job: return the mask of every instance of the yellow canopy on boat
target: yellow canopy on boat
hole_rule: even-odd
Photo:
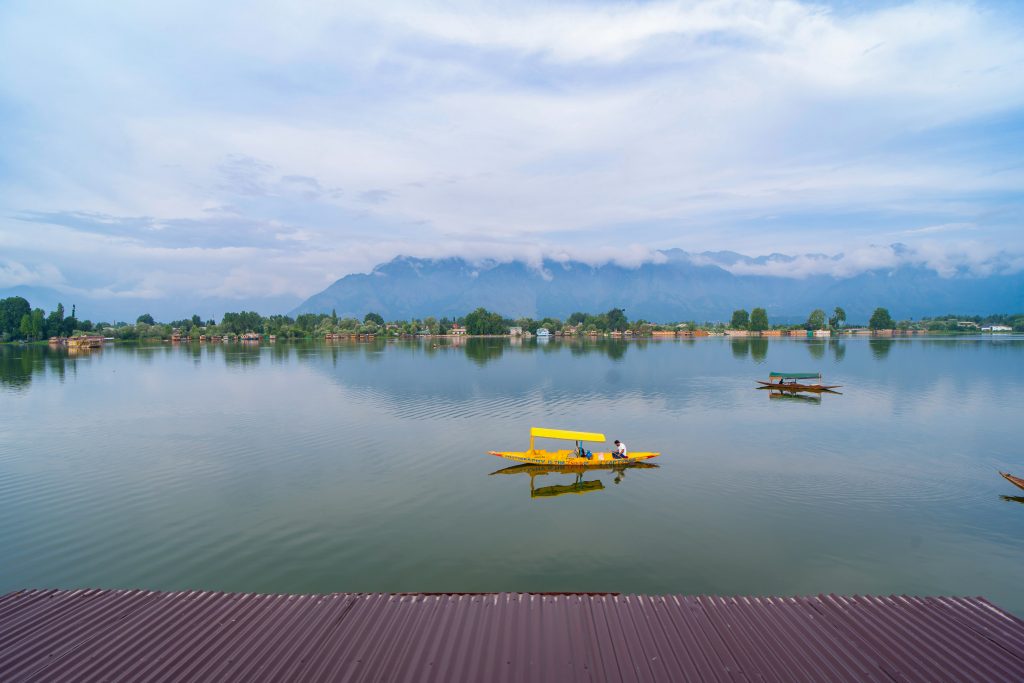
[[[578,441],[599,442],[603,442],[607,440],[604,434],[564,430],[533,427],[530,432],[531,438],[536,437]]]

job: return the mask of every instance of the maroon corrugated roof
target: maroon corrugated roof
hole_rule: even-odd
[[[180,680],[309,681],[844,681],[1024,680],[1024,622],[980,598],[851,597],[829,596],[783,598],[664,596],[601,594],[361,594],[293,595],[107,590],[28,590],[0,596],[0,681]]]

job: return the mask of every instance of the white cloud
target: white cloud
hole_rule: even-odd
[[[50,286],[62,284],[64,279],[59,269],[51,264],[45,263],[29,265],[8,259],[0,259],[0,287],[9,287],[39,285]]]
[[[961,275],[977,277],[1014,274],[1024,269],[1024,258],[1007,252],[996,247],[973,242],[941,243],[923,241],[911,246],[903,244],[883,246],[876,245],[856,247],[834,255],[820,254],[804,254],[792,256],[777,255],[755,259],[748,257],[733,263],[711,254],[700,255],[693,258],[696,263],[717,265],[737,275],[758,275],[802,279],[813,276],[852,277],[870,270],[889,270],[906,266],[927,268],[946,278]]]
[[[2,272],[8,282],[39,279],[43,264],[53,264],[69,287],[150,297],[306,296],[348,272],[363,271],[398,254],[496,259],[608,261],[633,265],[658,257],[657,248],[844,253],[840,259],[810,257],[755,266],[784,273],[847,272],[902,262],[905,256],[865,245],[924,239],[915,258],[940,272],[996,273],[1024,249],[1019,208],[1024,178],[1018,143],[1024,94],[1024,50],[1015,9],[967,2],[920,2],[834,11],[823,5],[782,0],[482,4],[472,3],[201,3],[121,5],[98,14],[90,3],[9,4],[0,10],[0,124],[9,135],[0,151],[0,215],[47,214],[54,223],[0,221],[0,242],[13,266]]]

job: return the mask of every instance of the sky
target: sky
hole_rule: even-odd
[[[633,265],[658,258],[658,249],[836,255],[803,259],[775,274],[797,277],[825,270],[841,277],[905,262],[977,276],[1024,270],[1024,9],[1016,2],[801,2],[777,0],[534,3],[414,2],[96,2],[8,0],[0,5],[0,290],[49,287],[66,298],[136,315],[140,307],[221,315],[217,307],[282,312],[339,278],[402,255],[480,259],[572,259]]]

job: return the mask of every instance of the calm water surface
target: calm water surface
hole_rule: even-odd
[[[996,475],[999,468],[1024,475],[1024,337],[991,339],[699,340],[514,346],[503,340],[470,340],[462,345],[405,343],[227,346],[112,346],[77,358],[42,347],[0,347],[0,592],[27,587],[130,587],[279,592],[374,591],[597,591],[743,594],[892,593],[982,595],[1024,615],[1024,494]],[[512,464],[485,454],[490,449],[525,449],[530,425],[601,431],[637,450],[661,450],[660,468],[588,472],[576,494],[573,474],[490,474]],[[773,399],[752,387],[770,371],[821,371],[844,392],[817,402]]]

